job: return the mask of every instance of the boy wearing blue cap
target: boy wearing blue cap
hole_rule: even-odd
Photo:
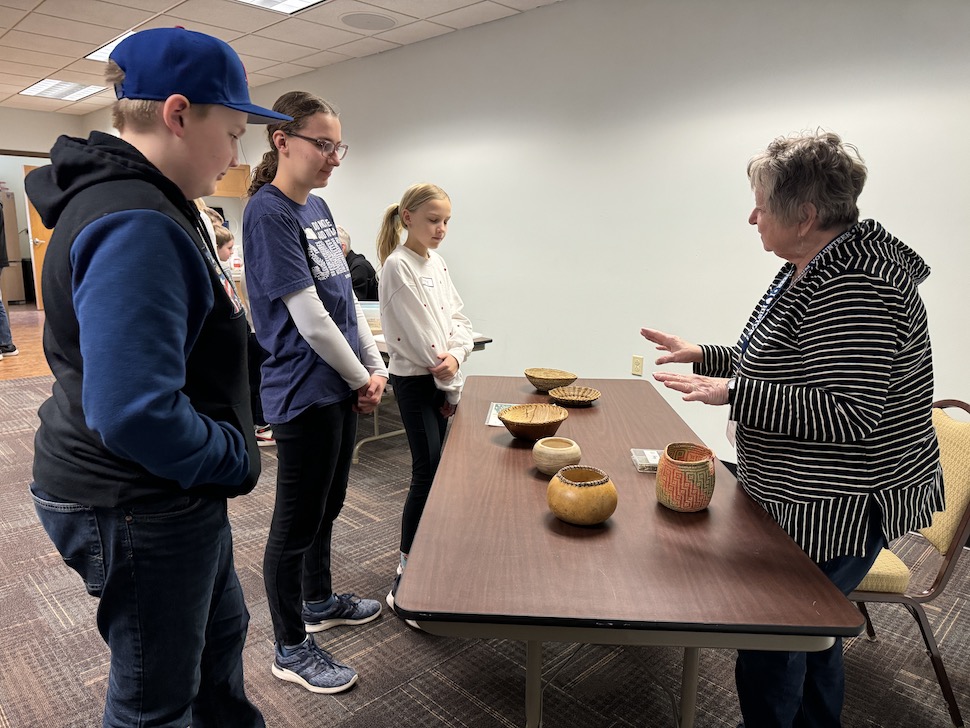
[[[245,354],[247,329],[242,303],[215,258],[215,250],[192,199],[214,193],[217,181],[237,162],[238,141],[248,124],[290,119],[251,103],[243,67],[236,53],[221,40],[180,28],[147,30],[128,37],[111,52],[107,74],[118,98],[112,114],[121,139],[94,131],[86,140],[60,136],[51,151],[51,165],[32,172],[26,179],[27,193],[47,226],[54,229],[43,271],[46,312],[44,346],[55,380],[52,397],[40,406],[31,490],[38,516],[65,562],[81,576],[89,593],[99,598],[97,626],[112,653],[103,726],[253,727],[266,725],[244,692],[242,654],[249,618],[233,563],[226,499],[251,491],[261,470],[250,408]]]

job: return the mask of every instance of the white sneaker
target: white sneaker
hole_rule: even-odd
[[[385,600],[391,611],[397,614],[396,610],[394,608],[394,596],[400,580],[400,571],[396,577],[395,577],[392,588],[388,593]],[[398,615],[407,626],[417,631],[423,631],[416,621],[404,618]]]
[[[276,444],[271,425],[255,426],[255,435],[258,446],[263,447],[273,446]]]

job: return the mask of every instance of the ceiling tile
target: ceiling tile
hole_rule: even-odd
[[[4,106],[23,109],[45,111],[55,111],[71,103],[59,99],[55,99],[17,95],[9,98],[4,102]]]
[[[0,74],[0,96],[6,97],[6,96],[19,93],[25,87],[18,85],[12,85],[5,82],[4,77]]]
[[[168,12],[175,17],[244,32],[251,32],[279,22],[283,17],[280,13],[241,3],[224,0],[187,0]]]
[[[315,70],[314,68],[291,63],[284,63],[268,67],[261,70],[259,74],[271,76],[281,79],[288,78],[304,74]]]
[[[89,85],[106,86],[104,75],[100,73],[94,74],[78,71],[74,71],[66,69],[62,69],[57,72],[57,78],[60,80]]]
[[[323,51],[314,54],[296,59],[300,64],[319,68],[339,62],[348,60],[350,57],[346,55],[330,51]]]
[[[363,33],[352,32],[297,18],[289,18],[278,24],[259,30],[256,35],[282,41],[297,43],[317,50],[353,41],[364,37]]]
[[[106,65],[105,62],[92,60],[84,58],[63,67],[67,70],[74,71],[93,75],[103,79]]]
[[[260,58],[242,54],[238,54],[248,75],[251,72],[258,72],[262,69],[277,64],[277,61],[270,59]]]
[[[352,57],[361,57],[378,53],[400,47],[399,44],[392,43],[375,38],[363,38],[363,39],[339,46],[334,50]]]
[[[44,0],[34,11],[40,13],[61,18],[76,20],[109,27],[123,31],[132,28],[150,18],[154,14],[148,11],[133,9],[124,6],[96,0]]]
[[[307,9],[299,14],[300,19],[309,20],[313,22],[329,25],[333,27],[352,30],[358,30],[342,24],[341,17],[353,13],[368,13],[381,15],[391,18],[399,25],[414,21],[415,17],[396,12],[383,8],[378,8],[371,4],[367,4],[353,0],[334,0],[321,6]],[[365,34],[367,31],[358,31]]]
[[[250,87],[256,87],[281,80],[271,76],[256,73],[248,74],[247,80]]]
[[[83,42],[91,45],[91,51],[113,39],[119,34],[117,29],[38,13],[31,13],[18,24],[17,30],[38,35]]]
[[[13,48],[0,45],[0,61],[12,61],[30,64],[35,66],[59,68],[71,62],[73,57],[56,55],[17,48]]]
[[[2,5],[6,7],[14,8],[22,10],[31,10],[36,4],[36,0],[3,0]]]
[[[453,28],[422,20],[378,34],[376,38],[404,45],[417,42],[449,32],[453,32]]]
[[[470,6],[457,10],[434,16],[432,21],[457,29],[469,27],[516,14],[518,11],[487,0]]]
[[[48,52],[60,55],[72,55],[76,57],[82,57],[94,50],[90,44],[29,33],[12,30],[0,37],[0,45],[38,52]]]
[[[253,35],[247,35],[233,42],[233,47],[241,54],[275,60],[281,62],[294,60],[300,57],[309,55],[320,49],[285,42]]]
[[[559,0],[495,0],[501,4],[508,6],[524,12],[535,8],[559,2]]]
[[[57,67],[47,66],[38,66],[29,64],[12,62],[5,62],[3,65],[3,75],[16,74],[27,77],[35,77],[39,79],[48,75],[53,71],[57,70]]]
[[[177,4],[177,0],[104,0],[110,4],[121,5],[155,13],[166,11],[174,5],[172,4]]]
[[[229,43],[245,34],[243,31],[234,30],[219,26],[210,25],[196,21],[191,21],[166,14],[154,18],[142,25],[139,29],[162,28],[169,28],[181,26],[193,31],[211,35]]]
[[[0,73],[0,83],[17,87],[18,92],[32,85],[42,79],[32,76],[26,76],[10,73],[3,72],[5,73]]]
[[[0,6],[0,28],[12,28],[24,17],[25,12],[17,9],[4,7]]]
[[[393,10],[422,19],[475,4],[481,0],[365,0],[368,4],[389,10]]]

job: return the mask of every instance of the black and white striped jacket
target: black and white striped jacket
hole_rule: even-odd
[[[783,266],[734,347],[702,346],[705,360],[694,368],[699,375],[737,378],[731,401],[731,419],[737,422],[738,481],[817,563],[842,555],[861,556],[868,529],[868,509],[871,503],[881,508],[883,533],[888,540],[930,524],[933,512],[944,509],[938,447],[931,418],[933,371],[927,316],[916,287],[930,274],[924,260],[871,219],[853,225],[846,239],[826,247],[800,279],[791,284],[794,265]]]

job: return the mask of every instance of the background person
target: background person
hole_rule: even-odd
[[[264,578],[276,644],[272,674],[317,693],[333,693],[348,689],[358,680],[355,670],[336,661],[307,634],[342,625],[362,625],[380,616],[380,602],[333,592],[331,565],[332,527],[344,503],[357,427],[357,412],[372,412],[380,400],[388,376],[353,289],[329,206],[310,190],[325,187],[347,149],[341,142],[341,124],[332,105],[308,93],[296,91],[281,95],[273,107],[294,120],[268,126],[269,150],[254,171],[243,222],[247,251],[246,274],[256,332],[269,357],[263,367],[261,393],[266,417],[273,425],[279,463],[275,507],[264,558]]]
[[[453,415],[460,399],[464,380],[460,367],[473,349],[472,325],[462,312],[463,302],[453,284],[444,259],[436,252],[446,235],[452,212],[450,198],[440,187],[430,184],[416,184],[406,190],[400,202],[387,207],[378,238],[378,256],[382,266],[379,290],[381,322],[390,358],[389,367],[390,379],[407,435],[412,458],[412,476],[402,518],[400,567],[386,602],[393,609],[394,595],[424,509],[441,456],[448,418]],[[402,229],[409,231],[404,244],[399,244]]]
[[[260,398],[261,366],[268,356],[259,343],[250,325],[247,335],[247,359],[251,407],[253,415],[255,437],[258,446],[267,447],[275,445],[272,426],[266,422]],[[204,201],[196,200],[197,204],[204,214],[203,221],[210,223],[207,227],[216,243],[218,259],[225,265],[235,256],[235,239],[219,212],[205,205]],[[231,266],[222,265],[229,285],[239,288],[239,282],[233,279]],[[243,295],[244,305],[249,305],[245,295]]]
[[[926,313],[916,287],[930,274],[926,262],[872,219],[860,221],[857,203],[868,173],[856,150],[832,133],[809,133],[775,140],[747,166],[756,204],[748,222],[757,227],[765,249],[788,261],[776,275],[734,347],[697,345],[658,330],[642,329],[642,334],[664,352],[656,364],[692,363],[694,374],[656,372],[656,379],[684,395],[684,400],[729,406],[736,433],[739,483],[796,541],[845,595],[857,587],[886,542],[930,523],[933,512],[944,509],[937,442],[932,423],[933,369]],[[841,638],[824,652],[799,653],[739,651],[736,667],[737,686],[745,728],[840,725],[844,686]]]
[[[360,301],[378,301],[378,278],[375,270],[366,257],[352,250],[350,236],[344,228],[337,226],[338,236],[340,244],[346,258],[352,281],[355,294]]]
[[[51,151],[51,164],[26,176],[26,190],[46,226],[54,229],[42,271],[46,309],[44,348],[54,376],[53,395],[40,406],[31,491],[40,521],[67,564],[80,574],[89,593],[98,597],[97,626],[111,653],[104,726],[265,726],[263,718],[244,693],[242,653],[249,617],[234,567],[226,498],[249,492],[256,484],[260,467],[246,391],[244,310],[215,258],[214,248],[193,199],[214,193],[217,181],[237,162],[238,140],[248,124],[288,118],[251,104],[243,65],[226,42],[200,33],[177,28],[145,30],[123,40],[111,53],[106,77],[118,96],[112,118],[121,138],[94,131],[87,140],[60,136]]]

